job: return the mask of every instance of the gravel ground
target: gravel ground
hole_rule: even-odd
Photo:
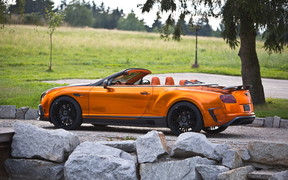
[[[279,128],[270,128],[247,126],[232,126],[228,127],[225,131],[219,134],[214,135],[203,132],[212,143],[223,144],[225,143],[228,144],[234,148],[245,148],[249,141],[266,141],[288,143],[288,130]],[[88,141],[92,142],[103,141],[115,141],[135,139],[147,133],[148,131],[153,130],[162,131],[165,135],[169,146],[171,146],[175,141],[177,139],[168,128],[150,128],[136,127],[118,126],[96,127],[92,125],[88,124],[84,124],[77,130],[70,130],[79,136],[81,142]],[[41,128],[48,129],[55,129],[51,123],[43,121],[31,120],[21,120],[22,122],[29,123]],[[0,119],[0,129],[12,129],[14,123],[18,120],[8,120]]]

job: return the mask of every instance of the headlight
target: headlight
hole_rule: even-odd
[[[45,96],[46,96],[47,92],[48,91],[46,91],[42,93],[40,99],[40,103]]]

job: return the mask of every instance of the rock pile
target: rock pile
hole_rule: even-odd
[[[233,149],[225,144],[213,144],[202,134],[190,132],[184,133],[180,135],[175,143],[172,147],[168,147],[163,132],[151,131],[140,137],[136,141],[106,142],[84,142],[80,144],[78,137],[68,131],[62,130],[46,130],[21,122],[17,122],[14,127],[15,133],[12,143],[12,158],[5,161],[6,169],[11,179],[65,179],[69,180],[80,179],[126,179],[130,180],[139,179],[147,180],[156,179],[168,179],[223,180],[261,179],[259,178],[273,180],[288,179],[288,144],[254,141],[256,142],[249,142],[247,149]],[[264,170],[268,171],[273,168],[273,174],[262,176],[260,172]]]

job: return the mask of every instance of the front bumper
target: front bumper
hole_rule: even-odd
[[[39,117],[38,120],[45,121],[49,121],[49,118],[45,117],[44,115],[45,113],[41,104],[40,106],[39,104],[38,109],[39,109],[38,113]]]

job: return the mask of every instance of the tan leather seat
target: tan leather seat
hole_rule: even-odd
[[[166,77],[165,81],[165,85],[175,85],[174,80],[172,77]]]
[[[157,77],[152,77],[151,81],[151,85],[160,85],[160,79]]]
[[[179,85],[185,85],[185,82],[188,80],[180,80],[179,83]]]

